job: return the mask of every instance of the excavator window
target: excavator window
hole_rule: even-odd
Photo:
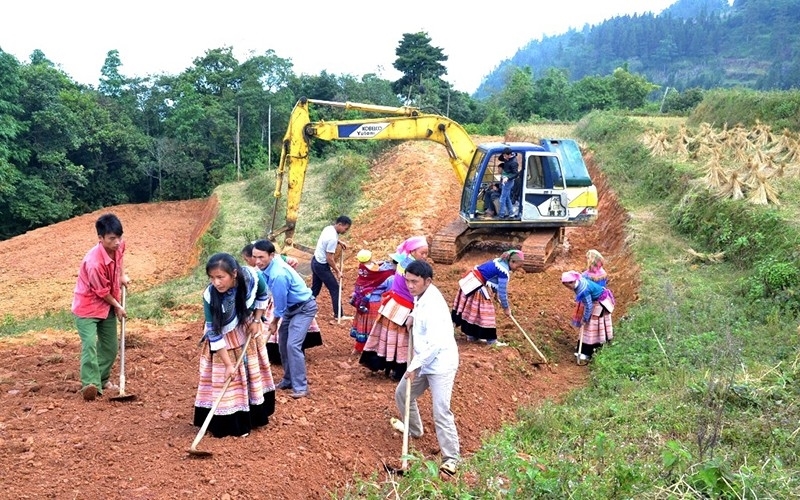
[[[549,178],[552,180],[552,188],[557,189],[564,189],[564,181],[561,170],[560,165],[556,157],[541,157],[544,164],[544,168],[547,169]]]
[[[541,157],[537,156],[530,156],[528,159],[528,166],[527,171],[526,186],[528,189],[537,188],[544,188],[544,180],[541,161]]]

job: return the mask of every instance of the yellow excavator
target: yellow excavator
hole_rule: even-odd
[[[525,253],[524,269],[531,272],[540,272],[545,268],[558,244],[563,243],[565,227],[590,225],[596,220],[598,199],[596,187],[592,183],[578,144],[572,139],[541,139],[539,143],[519,142],[495,142],[476,145],[462,126],[445,116],[423,112],[418,108],[407,106],[395,107],[346,102],[336,102],[303,98],[294,106],[283,142],[274,195],[275,201],[268,238],[274,240],[283,233],[286,246],[293,246],[293,239],[309,156],[310,140],[429,140],[443,145],[447,152],[453,169],[463,186],[459,217],[432,237],[430,255],[434,262],[452,264],[471,246],[477,243],[519,248]],[[501,180],[500,156],[508,147],[515,156],[520,167],[512,197],[515,211],[507,218],[487,217],[485,210],[493,208],[484,204],[484,193]],[[311,122],[309,114],[309,104],[380,114],[377,118]],[[284,226],[275,229],[275,221],[284,181],[288,175],[286,221]]]

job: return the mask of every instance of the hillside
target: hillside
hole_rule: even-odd
[[[145,289],[186,274],[197,262],[198,249],[194,244],[210,224],[216,212],[216,198],[154,204],[126,204],[96,211],[56,224],[40,228],[0,243],[0,296],[4,297],[0,317],[9,316],[17,320],[70,308],[72,301],[72,293],[81,259],[97,239],[94,223],[101,214],[112,211],[121,219],[129,250],[126,256],[125,269],[135,281],[131,285],[132,289]],[[46,250],[50,257],[57,256],[57,261],[45,265],[31,254],[41,252],[42,242],[56,242]],[[47,300],[42,300],[46,289]]]
[[[501,62],[495,70],[486,77],[476,92],[476,97],[485,97],[503,88],[510,68],[530,67],[535,79],[542,78],[550,68],[566,70],[570,80],[576,81],[589,76],[610,74],[615,68],[627,65],[632,72],[643,74],[649,80],[664,87],[670,86],[682,90],[694,87],[705,88],[741,86],[763,90],[795,88],[800,84],[800,63],[796,53],[800,38],[794,27],[800,23],[800,0],[736,0],[730,7],[725,0],[679,0],[663,12],[629,16],[618,16],[598,24],[558,35],[533,40],[516,52],[512,57]]]
[[[328,326],[328,307],[319,308],[325,345],[307,352],[312,397],[295,401],[281,394],[269,425],[242,439],[205,437],[199,447],[215,454],[209,461],[189,459],[186,452],[197,431],[191,424],[198,360],[197,340],[203,327],[198,318],[201,310],[199,289],[197,305],[171,311],[173,322],[163,326],[131,318],[127,332],[135,340],[126,355],[128,392],[139,397],[134,403],[83,402],[77,394],[78,338],[73,332],[47,330],[0,342],[0,466],[4,470],[5,497],[153,498],[327,498],[330,491],[342,491],[358,476],[384,481],[383,463],[398,463],[402,441],[387,425],[394,413],[393,382],[365,371],[353,356],[348,324]],[[461,362],[452,404],[466,458],[479,448],[482,437],[516,418],[517,408],[559,398],[587,382],[587,368],[575,366],[572,353],[577,337],[568,320],[573,300],[558,278],[563,270],[583,267],[586,249],[597,248],[608,257],[618,303],[618,318],[637,297],[639,273],[625,242],[625,212],[588,158],[600,194],[600,219],[594,227],[568,230],[567,245],[545,273],[515,276],[509,287],[516,318],[553,363],[552,368],[533,366],[536,356],[507,319],[499,325],[499,336],[512,344],[499,350],[466,343],[459,334]],[[397,146],[376,161],[364,194],[371,207],[358,217],[346,239],[351,243],[346,262],[346,285],[355,281],[355,252],[362,247],[371,248],[379,258],[410,234],[431,234],[453,218],[460,191],[448,161],[436,144],[408,142]],[[132,230],[175,211],[171,204],[150,204],[125,212],[126,237],[130,238],[132,278],[152,282],[169,280],[169,275],[151,276],[143,264],[167,257],[184,263],[183,251],[163,245],[143,246],[156,235],[135,235]],[[474,252],[452,266],[435,265],[436,282],[448,299],[454,295],[457,279],[473,265],[494,255]],[[87,245],[87,236],[73,230],[73,220],[48,227],[63,246]],[[435,459],[438,450],[433,432],[410,444],[422,456]],[[9,259],[29,259],[32,241],[25,247],[14,237]],[[420,401],[424,425],[431,429],[430,396]],[[34,274],[26,278],[42,287],[48,278]],[[67,295],[72,283],[48,284]],[[59,264],[70,271],[78,265],[72,257]],[[429,175],[420,178],[417,166],[424,164]],[[184,252],[193,248],[193,241],[185,240]],[[324,290],[320,298],[323,305],[330,301]],[[14,296],[3,299],[6,304],[18,299]]]

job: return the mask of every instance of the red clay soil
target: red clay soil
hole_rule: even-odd
[[[204,438],[198,448],[214,452],[211,459],[190,458],[186,452],[198,430],[191,423],[196,385],[201,321],[186,322],[187,312],[199,314],[201,290],[197,290],[198,304],[173,312],[175,321],[164,327],[132,318],[128,321],[127,392],[138,400],[121,404],[104,398],[85,404],[78,394],[79,341],[76,333],[47,330],[0,341],[0,469],[3,478],[1,498],[328,498],[331,492],[341,492],[358,477],[386,478],[382,464],[398,465],[403,440],[389,427],[389,418],[396,415],[393,398],[395,383],[358,365],[346,324],[328,326],[331,315],[327,291],[321,292],[319,320],[326,345],[307,351],[311,397],[297,401],[279,393],[276,410],[268,425],[244,438]],[[638,292],[638,273],[624,240],[625,213],[594,166],[590,165],[601,196],[599,222],[592,227],[568,230],[568,243],[545,273],[516,275],[509,286],[514,315],[552,363],[552,370],[536,364],[537,356],[510,320],[500,320],[499,336],[511,346],[497,349],[467,343],[458,334],[461,360],[452,404],[465,458],[477,450],[483,437],[515,419],[516,408],[559,398],[587,381],[587,367],[576,367],[573,354],[577,336],[568,323],[573,304],[571,294],[559,283],[562,270],[584,268],[586,249],[596,248],[606,255],[618,306],[615,316],[620,319]],[[355,278],[355,253],[361,248],[371,248],[379,260],[410,234],[432,234],[455,217],[461,190],[440,145],[408,142],[393,149],[373,166],[373,183],[365,189],[371,208],[357,218],[347,238],[345,297]],[[69,307],[77,268],[84,253],[97,241],[92,228],[98,211],[0,243],[0,290],[3,313],[21,317]],[[213,216],[216,201],[196,201],[112,207],[123,221],[128,246],[127,269],[133,281],[130,294],[186,273],[186,254],[196,252],[195,242]],[[454,295],[458,278],[473,265],[495,256],[491,253],[471,253],[452,266],[435,265],[435,281],[447,298]],[[428,395],[420,403],[426,434],[410,446],[428,458],[437,459],[437,448]]]

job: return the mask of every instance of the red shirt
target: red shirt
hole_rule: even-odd
[[[80,267],[72,304],[72,312],[79,317],[104,319],[108,317],[111,307],[103,298],[110,293],[119,301],[121,297],[121,281],[123,269],[123,258],[125,247],[125,241],[123,240],[112,258],[99,242],[85,256]]]

